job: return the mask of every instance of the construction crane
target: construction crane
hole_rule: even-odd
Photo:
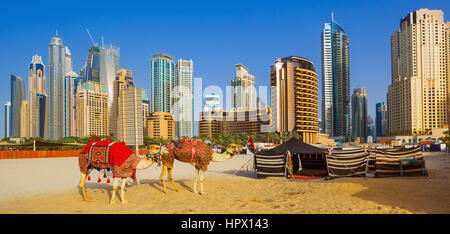
[[[92,37],[88,29],[86,27],[86,30],[94,46],[98,47],[98,46],[97,42],[96,44]]]

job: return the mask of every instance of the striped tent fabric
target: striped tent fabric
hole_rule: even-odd
[[[332,177],[361,176],[365,176],[368,164],[368,161],[370,153],[364,149],[358,149],[356,150],[334,150],[327,154],[326,157],[328,172],[329,176]]]
[[[422,151],[420,147],[417,147],[408,149],[384,150],[371,150],[376,156],[376,177],[382,177],[405,176],[416,176],[420,175],[427,176],[427,171],[425,167],[425,162],[422,155]]]
[[[286,157],[283,153],[283,155],[261,155],[255,154],[254,157],[254,165],[258,175],[258,178],[262,177],[271,176],[283,176],[285,175],[286,161]]]

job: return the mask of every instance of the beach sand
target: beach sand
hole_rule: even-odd
[[[249,155],[238,155],[234,159],[219,163],[211,163],[205,175],[205,196],[192,193],[194,169],[191,165],[176,161],[173,176],[181,192],[176,192],[167,180],[168,193],[164,194],[159,179],[161,168],[155,165],[138,173],[141,183],[125,187],[127,203],[121,203],[117,196],[114,205],[109,205],[113,184],[97,183],[97,172],[91,173],[92,181],[87,183],[87,193],[93,200],[89,202],[84,202],[78,185],[80,176],[77,158],[21,159],[0,160],[0,213],[27,213],[52,214],[67,213],[75,214],[84,213],[111,213],[115,214],[128,213],[138,214],[145,213],[180,213],[184,214],[199,213],[219,213],[223,214],[254,213],[296,214],[303,213],[450,213],[450,155],[438,152],[424,153],[429,177],[362,178],[357,177],[328,180],[317,179],[305,181],[301,180],[290,181],[280,178],[256,179],[256,174],[251,170],[237,170],[253,157]]]

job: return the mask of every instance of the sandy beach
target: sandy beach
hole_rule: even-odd
[[[256,179],[256,174],[251,170],[237,170],[250,159],[252,155],[238,155],[234,159],[219,163],[211,163],[205,175],[205,196],[192,193],[194,169],[191,165],[175,161],[173,176],[181,191],[177,193],[167,181],[168,193],[164,195],[159,177],[162,168],[155,165],[138,173],[141,183],[125,187],[127,203],[122,203],[117,197],[114,205],[109,205],[113,184],[97,183],[97,172],[91,173],[92,180],[87,183],[87,193],[93,200],[89,202],[84,202],[78,185],[80,176],[77,158],[19,159],[10,159],[0,160],[0,213],[5,214],[30,213],[34,214],[59,213],[71,214],[90,213],[131,213],[135,214],[148,213],[154,214],[169,213],[189,214],[194,213],[210,213],[231,214],[244,213],[248,214],[257,213],[295,214],[303,213],[450,213],[450,155],[438,152],[424,153],[429,177],[368,178],[339,178],[332,180],[297,180],[291,181],[281,178]]]

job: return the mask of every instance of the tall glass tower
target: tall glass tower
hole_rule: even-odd
[[[156,112],[166,112],[170,113],[172,106],[172,92],[174,80],[175,67],[174,60],[173,56],[164,53],[160,53],[152,56],[151,61],[151,85],[150,89],[151,105],[151,113]]]
[[[173,97],[174,95],[174,100],[173,113],[175,121],[175,133],[178,138],[185,137],[193,137],[193,122],[194,118],[193,113],[193,100],[193,60],[185,60],[179,59],[175,67],[175,87]]]
[[[23,79],[15,75],[11,75],[11,99],[10,128],[10,136],[15,137],[20,137],[20,129],[21,131],[20,121],[22,101],[26,100],[25,99],[25,87]]]
[[[116,77],[116,73],[119,69],[120,63],[119,65],[120,59],[120,48],[110,45],[100,47],[100,64],[99,71],[100,83],[102,83],[106,89],[108,94],[108,105],[110,109],[113,101],[113,83]]]
[[[350,81],[349,58],[349,38],[345,33],[344,28],[335,21],[332,14],[331,23],[324,23],[324,28],[321,34],[321,40],[322,88],[322,119],[324,132],[330,136],[339,137],[344,137],[349,140],[350,134]]]
[[[62,39],[57,35],[56,35],[51,38],[49,47],[48,68],[47,73],[48,71],[48,111],[48,139],[57,139],[63,137],[63,81],[66,69],[65,70],[66,52]]]
[[[353,92],[352,99],[352,136],[355,141],[359,137],[359,142],[363,143],[367,143],[368,131],[368,127],[367,100],[367,96],[365,88],[355,88]]]

